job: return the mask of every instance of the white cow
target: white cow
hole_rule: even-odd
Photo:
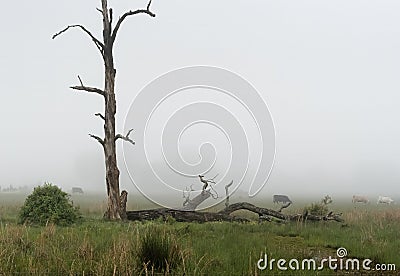
[[[367,197],[365,196],[353,195],[352,202],[355,203],[369,203],[369,201]]]
[[[395,201],[394,200],[387,196],[379,196],[378,199],[377,204],[381,203],[384,204],[391,204]]]

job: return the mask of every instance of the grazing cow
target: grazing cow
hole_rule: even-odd
[[[353,203],[369,203],[369,201],[367,197],[365,196],[353,195],[352,202]]]
[[[273,203],[281,203],[285,204],[288,203],[292,203],[292,202],[289,198],[288,196],[284,195],[273,195]]]
[[[74,194],[78,193],[83,194],[83,192],[82,188],[78,187],[73,187],[72,190],[73,195]]]
[[[391,204],[395,201],[394,200],[387,196],[379,196],[378,199],[377,204],[381,203],[384,204]]]

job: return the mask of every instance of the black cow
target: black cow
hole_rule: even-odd
[[[285,204],[288,203],[292,203],[292,202],[289,198],[288,196],[284,195],[273,195],[273,203],[281,203]]]
[[[74,194],[78,193],[83,194],[83,192],[82,188],[78,187],[73,187],[72,190],[73,195]]]

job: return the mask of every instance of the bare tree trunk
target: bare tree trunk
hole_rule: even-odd
[[[94,114],[104,120],[104,138],[89,134],[93,138],[97,140],[102,145],[105,159],[106,175],[106,183],[108,199],[108,205],[107,210],[104,215],[105,218],[113,220],[119,220],[124,216],[125,212],[121,212],[119,185],[119,177],[120,173],[118,168],[116,154],[116,142],[118,138],[134,144],[134,142],[128,137],[132,130],[128,131],[127,135],[116,134],[115,127],[116,104],[114,86],[115,88],[115,81],[116,71],[114,67],[113,52],[113,46],[119,29],[123,21],[130,16],[140,14],[146,14],[155,18],[155,14],[150,11],[151,0],[149,2],[146,9],[140,9],[124,13],[117,21],[113,29],[113,10],[107,6],[107,0],[101,0],[102,8],[97,10],[102,13],[103,19],[103,42],[98,39],[87,29],[82,25],[70,25],[53,36],[53,39],[71,28],[79,28],[90,37],[102,56],[104,63],[104,90],[92,87],[85,86],[79,76],[80,86],[72,86],[71,88],[77,90],[100,94],[104,97],[104,117],[101,113]]]
[[[117,164],[115,138],[115,117],[116,111],[115,90],[114,92],[116,71],[114,67],[111,34],[112,9],[108,10],[106,0],[102,0],[103,28],[104,53],[103,55],[105,70],[105,82],[104,86],[105,96],[105,113],[104,131],[105,135],[104,142],[104,149],[106,173],[106,180],[108,199],[107,218],[113,220],[121,218],[120,213],[119,173],[120,174]]]

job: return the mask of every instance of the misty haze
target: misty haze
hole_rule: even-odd
[[[209,1],[146,0],[130,1],[98,0],[71,1],[3,1],[0,77],[3,97],[0,103],[1,142],[0,147],[0,275],[291,275],[399,275],[400,185],[400,92],[400,2],[392,0],[334,1]]]
[[[122,32],[116,45],[115,60],[117,73],[117,130],[123,131],[125,117],[134,98],[144,86],[163,73],[186,66],[202,64],[225,68],[243,77],[257,89],[268,106],[274,121],[276,136],[276,155],[274,167],[267,184],[257,196],[272,199],[272,194],[281,193],[301,197],[311,196],[317,199],[326,194],[350,199],[352,194],[363,194],[371,196],[390,195],[399,200],[399,182],[400,130],[397,124],[400,104],[398,74],[400,36],[399,31],[398,2],[389,1],[387,6],[370,1],[346,3],[346,9],[336,3],[306,2],[261,2],[252,4],[251,13],[247,12],[248,4],[243,0],[233,4],[226,1],[218,2],[187,3],[154,1],[153,8],[162,12],[153,20],[148,18],[132,19],[133,33]],[[94,1],[58,4],[49,1],[45,9],[27,1],[22,8],[16,2],[5,2],[7,12],[0,20],[3,25],[13,22],[7,33],[9,43],[2,43],[2,89],[7,97],[1,103],[2,142],[0,146],[2,171],[0,182],[2,187],[36,186],[48,180],[68,190],[77,185],[85,190],[105,193],[103,156],[100,146],[89,137],[87,133],[102,134],[102,122],[92,114],[102,111],[102,100],[95,96],[73,91],[67,87],[78,83],[77,74],[88,84],[102,85],[102,69],[99,57],[89,40],[78,31],[72,31],[65,37],[52,41],[50,36],[70,22],[81,22],[100,34],[97,11],[93,9]],[[195,126],[182,136],[181,151],[184,159],[194,163],[199,161],[199,145],[212,139],[217,151],[218,173],[222,173],[230,150],[222,133],[210,126]],[[118,160],[121,171],[121,188],[129,191],[130,195],[138,193],[125,168],[122,151],[122,143],[118,143]],[[179,188],[193,183],[200,186],[197,178],[176,177],[174,183],[179,182]],[[178,109],[186,100],[177,96],[163,108]],[[163,160],[153,157],[154,167],[162,172],[168,169]],[[125,10],[130,3],[123,3],[116,8],[115,13]],[[28,20],[16,21],[11,18],[17,13]],[[124,150],[134,152],[136,146],[124,145]],[[218,101],[218,97],[209,93],[209,101]],[[220,10],[225,10],[229,5],[229,14],[221,15]],[[257,155],[257,141],[253,141],[253,151]],[[159,137],[154,137],[155,146],[159,146]],[[246,115],[239,112],[239,116],[246,122]],[[238,188],[246,194],[248,186]],[[197,101],[192,94],[187,101]],[[140,134],[133,131],[132,138]],[[32,11],[37,15],[31,18]]]

